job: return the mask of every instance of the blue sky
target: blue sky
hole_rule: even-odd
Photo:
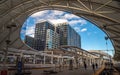
[[[114,49],[110,40],[107,40],[107,44],[108,43],[106,47],[106,43],[105,36],[107,36],[103,31],[96,26],[90,22],[73,14],[66,12],[54,10],[45,10],[43,11],[42,11],[35,13],[28,17],[29,18],[25,21],[23,26],[21,30],[21,39],[24,40],[24,36],[27,35],[34,37],[35,22],[36,23],[40,21],[47,20],[54,24],[66,22],[68,22],[70,26],[71,25],[76,31],[76,33],[77,31],[79,35],[80,33],[81,39],[81,48],[87,50],[108,50],[106,49],[110,50],[114,50]],[[108,51],[110,52],[108,53],[112,55],[112,51]]]

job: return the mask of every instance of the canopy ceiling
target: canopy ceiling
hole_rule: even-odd
[[[33,13],[38,12],[36,11],[44,10],[48,9],[57,10],[67,11],[84,18],[92,22],[102,29],[104,31],[107,33],[109,40],[110,38],[112,42],[115,50],[115,56],[114,56],[117,60],[120,56],[120,20],[120,4],[119,0],[0,0],[0,48],[1,50],[5,48],[6,48],[6,39],[9,43],[9,47],[20,49],[24,49],[29,50],[31,49],[25,45],[24,42],[21,41],[20,36],[21,27],[26,19],[27,19],[27,17]],[[7,39],[9,39],[9,37],[11,42],[10,43]],[[14,27],[14,25],[15,24],[18,26]]]

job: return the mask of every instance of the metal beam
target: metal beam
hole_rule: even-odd
[[[1,45],[5,40],[6,42],[7,37],[8,39],[9,34],[9,32],[2,40],[1,42],[0,40],[0,47]],[[11,30],[11,35],[20,28],[20,24],[18,27],[17,25],[17,29],[16,27],[12,32]]]
[[[77,10],[87,12],[90,14],[95,15],[106,18],[107,19],[114,22],[119,23],[120,23],[118,20],[114,19],[104,15],[96,13],[96,12],[83,9],[74,7],[68,7],[75,10]],[[67,6],[59,5],[53,5],[51,6],[58,7],[67,8]]]
[[[4,15],[5,14],[5,15],[2,16],[4,16],[7,15],[9,12],[16,8],[22,6],[24,4],[20,3],[22,4],[19,4],[16,6],[10,9],[10,11],[8,9],[8,12],[6,11],[5,11]],[[25,3],[29,3],[33,1],[29,0],[29,1],[22,2],[25,4]],[[117,21],[113,20],[116,22],[119,22]],[[94,3],[96,2],[91,2]],[[6,14],[5,13],[7,12],[7,14]],[[97,4],[99,4],[98,2]],[[104,17],[105,17],[105,16],[104,15]],[[106,18],[107,18],[107,17],[106,16]],[[110,18],[109,17],[109,19],[110,19]]]
[[[21,49],[24,45],[23,43],[21,46],[16,49]]]
[[[12,42],[8,45],[10,46],[16,42],[18,40],[19,40],[20,37],[17,37],[15,40],[11,41]]]
[[[88,10],[90,10],[82,1],[78,0],[77,0],[82,6]]]
[[[115,36],[111,37],[107,37],[114,40],[119,40],[120,40],[119,37],[120,39],[120,36]]]
[[[115,34],[115,35],[120,36],[120,31],[119,31],[112,29],[104,27],[102,28],[105,29],[105,30]]]
[[[112,2],[112,0],[111,0],[107,2],[96,9],[93,11],[96,11],[102,8],[108,4]]]
[[[0,0],[0,4],[1,4],[7,1],[8,0]]]
[[[120,45],[114,45],[119,48],[120,48]]]
[[[19,4],[8,10],[3,13],[4,14],[6,14],[2,16],[4,16],[8,14],[8,13],[14,9],[23,5],[24,4],[26,4],[32,2],[32,0],[24,0],[26,1],[22,2]],[[119,10],[118,8],[112,6],[106,5],[106,6],[114,9],[118,9]],[[103,5],[103,4],[95,2],[90,1],[92,2],[91,3],[102,5]],[[54,2],[65,1],[63,0],[54,0],[56,1],[51,1]],[[85,2],[89,2],[87,1],[82,1]],[[71,0],[69,1],[73,1],[75,0]],[[39,1],[40,0],[38,0],[38,1]],[[43,2],[42,1],[42,3],[43,3]],[[2,14],[1,13],[1,15],[2,15]]]
[[[92,0],[88,0],[90,8],[91,11],[93,8],[91,1]]]
[[[19,4],[18,4],[15,6],[9,9],[9,7],[7,11],[3,12],[3,14],[1,14],[0,15],[2,15],[1,18],[8,14],[10,12],[18,7],[22,6],[22,5],[33,1],[31,0],[24,0],[24,2],[22,2]]]
[[[47,5],[49,5],[47,3],[41,0],[38,0],[39,2],[44,4]]]
[[[113,40],[115,42],[120,42],[120,39],[116,38],[118,39],[115,38],[110,39]]]
[[[92,17],[98,19],[99,17],[99,21],[101,18],[101,20],[105,19],[104,20],[115,22],[114,21],[104,17],[98,16],[94,14],[91,14],[87,13],[89,14],[83,13],[74,13],[75,15],[80,16],[85,16],[86,17],[87,16]],[[102,28],[102,27],[101,26],[101,28]]]
[[[96,11],[96,13],[103,14],[111,14],[116,12],[114,11]]]
[[[112,24],[108,24],[102,25],[107,27],[110,26],[116,26],[120,25],[120,23],[116,23]]]

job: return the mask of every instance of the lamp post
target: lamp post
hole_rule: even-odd
[[[13,27],[16,27],[16,25],[17,24],[13,23],[5,28],[9,29],[7,30],[9,31],[8,35],[8,39],[4,42],[6,42],[6,48],[4,52],[5,52],[4,56],[5,54],[4,64],[8,63],[7,62],[7,54],[9,45],[11,41],[10,39],[11,31]]]
[[[10,23],[12,24],[6,27],[7,28],[9,32],[7,36],[8,36],[7,40],[5,41],[6,43],[6,49],[4,51],[4,55],[3,68],[2,69],[4,70],[1,71],[1,75],[7,75],[7,67],[6,63],[7,65],[7,60],[8,48],[10,44],[11,41],[10,38],[11,31],[13,27],[16,27],[16,24],[14,23]]]

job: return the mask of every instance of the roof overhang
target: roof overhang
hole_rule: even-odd
[[[6,48],[6,41],[10,35],[10,41],[9,47],[11,47],[19,49],[31,50],[27,45],[26,46],[22,40],[21,42],[20,35],[21,28],[25,20],[32,14],[38,11],[46,10],[50,9],[55,10],[60,10],[70,12],[76,15],[84,18],[92,22],[104,31],[108,36],[110,40],[111,40],[115,50],[115,57],[119,57],[120,55],[120,26],[119,28],[120,22],[120,2],[117,0],[0,0],[0,49],[2,49]],[[7,26],[10,26],[13,22],[16,23],[16,27],[13,27],[7,28]],[[9,33],[10,28],[12,28],[10,32]]]

